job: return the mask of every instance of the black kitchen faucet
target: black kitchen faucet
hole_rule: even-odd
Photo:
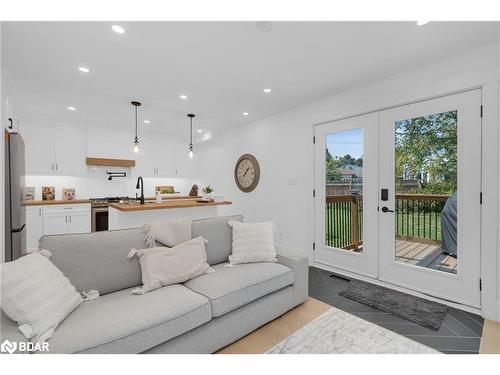
[[[138,199],[140,200],[140,204],[143,205],[145,203],[144,194],[143,178],[140,175],[137,180],[136,189],[141,189],[141,194],[139,198]],[[136,199],[137,197],[137,192],[136,194]]]

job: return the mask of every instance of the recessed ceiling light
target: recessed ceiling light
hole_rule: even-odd
[[[203,130],[199,129],[198,128],[197,133],[203,133]]]
[[[146,124],[150,124],[152,122],[149,120],[144,120],[143,122]]]
[[[417,21],[417,25],[421,26],[426,24],[430,22],[428,21],[424,20],[422,21]]]
[[[266,88],[262,91],[264,91],[264,93],[270,93],[271,92],[271,88]]]
[[[88,68],[84,67],[79,67],[78,70],[85,73],[89,73],[90,71]]]
[[[243,116],[247,116],[250,114],[247,112],[243,112],[243,114],[242,112]]]
[[[71,111],[76,111],[76,107],[70,106],[68,106],[67,109]]]
[[[112,25],[112,30],[116,32],[117,33],[121,34],[125,33],[125,29],[122,27],[118,25]]]
[[[188,96],[186,95],[180,95],[180,99],[185,99],[183,100],[188,99]]]

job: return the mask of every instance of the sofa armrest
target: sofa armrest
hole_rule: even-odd
[[[279,263],[288,267],[293,271],[295,276],[294,291],[295,305],[302,303],[308,298],[308,285],[309,263],[307,254],[296,250],[281,246],[277,246],[277,259]]]

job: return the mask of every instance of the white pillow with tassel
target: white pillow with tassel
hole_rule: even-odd
[[[18,323],[18,327],[25,337],[33,342],[42,342],[48,340],[53,334],[56,328],[82,301],[82,297],[64,274],[48,259],[51,253],[45,249],[22,257],[14,261],[1,264],[1,295],[2,309],[9,318]]]

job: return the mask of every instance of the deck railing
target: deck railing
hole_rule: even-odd
[[[396,194],[395,213],[396,236],[401,239],[417,241],[427,243],[441,243],[441,212],[449,196],[432,194]],[[361,250],[363,239],[363,204],[362,195],[352,194],[348,195],[326,196],[325,229],[325,245],[357,251]]]

